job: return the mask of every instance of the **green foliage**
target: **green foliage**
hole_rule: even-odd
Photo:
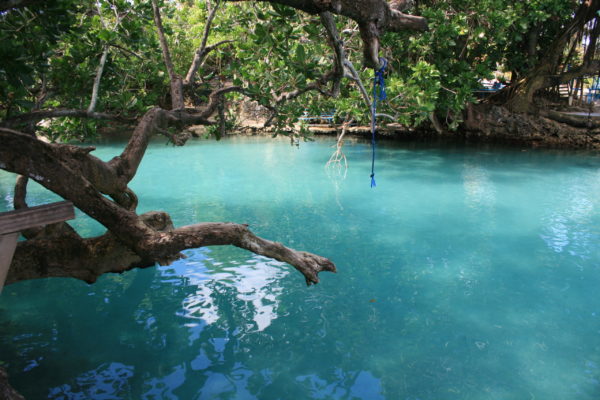
[[[164,87],[164,79],[160,76],[161,60],[154,31],[151,10],[146,2],[121,0],[100,1],[98,8],[93,1],[81,2],[58,0],[45,2],[41,7],[12,10],[0,16],[3,20],[0,26],[0,83],[0,116],[8,116],[30,111],[44,98],[44,108],[52,107],[86,109],[90,101],[93,83],[104,47],[108,45],[109,51],[100,86],[100,100],[95,110],[123,114],[140,114],[149,106],[158,103]],[[65,119],[61,121],[57,120],[44,128],[51,137],[64,139],[89,137],[94,135],[98,126],[95,122]]]
[[[96,110],[116,114],[139,115],[153,105],[167,103],[168,81],[157,38],[150,2],[143,0],[103,0],[97,1],[49,0],[34,7],[11,10],[0,15],[0,118],[30,111],[37,106],[86,109],[89,104],[93,83],[103,50],[108,46],[109,52],[100,87],[100,96]],[[577,0],[421,0],[418,12],[428,19],[430,30],[423,33],[387,33],[382,37],[381,52],[390,62],[386,78],[388,101],[380,104],[377,111],[391,115],[404,125],[420,125],[434,112],[452,128],[458,127],[465,105],[474,100],[473,93],[482,78],[492,78],[496,72],[512,71],[520,77],[528,73],[551,43],[577,6]],[[332,68],[333,54],[318,17],[305,14],[288,7],[258,2],[222,2],[213,22],[208,44],[231,40],[209,54],[197,75],[197,84],[188,95],[201,103],[211,90],[223,84],[240,85],[262,105],[272,104],[275,96],[305,88]],[[176,72],[184,77],[201,42],[209,9],[207,2],[181,1],[159,1]],[[339,122],[348,116],[358,122],[369,123],[369,109],[355,83],[344,78],[339,98],[331,99],[314,90],[278,106],[278,128],[294,123],[304,110],[315,116],[334,109]],[[356,23],[346,18],[335,17],[348,57],[357,69],[368,92],[372,93],[373,71],[362,69],[362,46]],[[95,134],[98,122],[65,119],[52,122],[44,128],[55,139],[84,138]]]
[[[78,2],[67,0],[49,0],[41,3],[36,9],[24,8],[0,14],[0,109],[4,114],[8,112],[19,113],[31,110],[35,103],[32,93],[41,74],[47,73],[50,67],[49,59],[56,55],[56,47],[65,35],[76,32],[76,16],[81,7]]]

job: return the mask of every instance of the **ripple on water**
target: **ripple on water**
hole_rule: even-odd
[[[600,393],[600,316],[600,159],[594,156],[542,151],[483,150],[379,143],[376,189],[369,188],[370,148],[360,141],[348,141],[344,149],[351,166],[345,175],[328,176],[323,166],[331,154],[331,141],[318,141],[290,148],[289,142],[252,138],[219,141],[192,141],[183,148],[165,147],[162,142],[152,144],[132,185],[140,198],[140,211],[166,210],[178,226],[206,220],[246,223],[260,236],[329,257],[336,262],[340,273],[323,275],[321,284],[307,289],[301,276],[289,266],[233,247],[187,250],[186,258],[167,266],[134,271],[120,275],[107,274],[92,286],[69,279],[40,280],[8,286],[0,298],[0,360],[8,369],[13,383],[29,398],[82,399],[337,399],[440,399],[481,400],[563,399],[596,400]],[[14,177],[0,172],[0,210],[11,208]],[[54,201],[34,183],[27,194],[31,205]],[[102,229],[79,215],[73,224],[87,235],[102,233]],[[98,146],[101,159],[110,159],[121,146]]]

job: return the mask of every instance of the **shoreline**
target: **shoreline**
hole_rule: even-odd
[[[377,129],[377,138],[397,141],[410,141],[435,143],[498,144],[516,147],[600,151],[600,114],[596,114],[550,111],[544,111],[537,114],[522,114],[512,113],[502,107],[493,106],[484,108],[474,108],[468,111],[468,117],[456,131],[443,130],[439,132],[432,128],[409,128],[393,123],[382,126]],[[262,128],[259,124],[253,123],[238,127],[231,135],[272,135],[274,130]],[[337,136],[341,131],[341,125],[313,124],[307,127],[315,136]],[[352,137],[371,139],[371,126],[356,126],[347,128],[346,136]],[[299,132],[299,126],[291,128],[287,132]]]

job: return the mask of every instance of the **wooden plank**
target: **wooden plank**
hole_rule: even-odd
[[[4,235],[0,235],[0,292],[1,294],[8,272],[14,253],[17,244],[17,240],[19,236],[19,232]]]
[[[75,218],[73,204],[68,201],[64,201],[55,203],[18,210],[8,212],[0,213],[0,235],[10,233],[19,232],[26,229],[64,221]]]

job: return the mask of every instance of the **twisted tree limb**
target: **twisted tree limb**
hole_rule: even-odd
[[[44,143],[29,135],[0,127],[0,168],[32,178],[45,187],[71,201],[81,210],[104,225],[110,232],[98,238],[84,239],[68,236],[59,238],[30,240],[19,244],[15,257],[15,263],[23,266],[14,269],[6,282],[50,276],[73,276],[90,282],[104,272],[119,272],[138,267],[171,262],[181,256],[180,250],[211,245],[233,245],[289,263],[303,274],[308,284],[318,283],[318,271],[335,271],[335,265],[325,258],[309,253],[297,251],[259,237],[251,233],[245,225],[212,223],[194,225],[177,229],[161,229],[171,224],[163,221],[169,218],[166,214],[158,219],[162,221],[160,230],[125,205],[107,198],[103,194],[109,193],[115,201],[118,193],[125,194],[128,189],[127,184],[134,176],[152,135],[172,125],[203,120],[213,113],[221,95],[241,88],[227,87],[213,93],[205,110],[194,114],[182,110],[168,111],[157,107],[147,112],[136,128],[132,137],[122,154],[108,162],[103,162],[89,153],[94,148],[83,148],[67,145]],[[60,266],[73,258],[86,260],[87,267]]]

